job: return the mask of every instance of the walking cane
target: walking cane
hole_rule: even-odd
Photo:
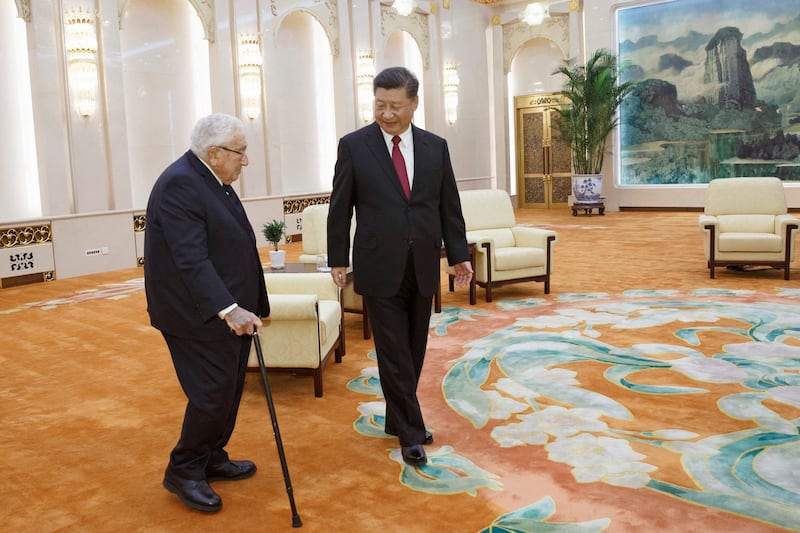
[[[253,337],[258,361],[263,383],[274,434],[280,460],[287,493],[289,499],[292,515],[292,528],[298,528],[302,526],[302,522],[296,508],[288,468],[278,425],[275,409],[267,376],[266,368],[259,336],[258,331],[254,330]]]

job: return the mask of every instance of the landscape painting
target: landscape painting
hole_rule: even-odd
[[[619,59],[623,68],[622,79],[637,82],[620,109],[620,185],[652,184],[661,185],[706,183],[717,177],[774,176],[787,181],[800,181],[800,0],[754,2],[750,0],[675,0],[621,8],[616,11]]]

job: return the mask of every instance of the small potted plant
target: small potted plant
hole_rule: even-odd
[[[267,241],[273,244],[274,249],[269,251],[272,269],[282,269],[285,265],[285,250],[279,250],[279,244],[285,233],[286,226],[284,221],[280,221],[273,219],[273,221],[264,224],[262,228],[262,232]]]

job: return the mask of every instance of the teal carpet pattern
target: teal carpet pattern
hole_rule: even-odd
[[[697,506],[722,512],[708,517],[707,531],[728,531],[731,519],[745,530],[754,525],[800,530],[800,289],[786,288],[767,294],[744,290],[697,289],[692,292],[632,290],[616,295],[603,293],[564,294],[552,299],[500,300],[492,312],[450,307],[433,316],[424,380],[436,383],[419,391],[428,424],[453,429],[446,444],[429,447],[429,464],[415,469],[403,464],[398,448],[391,448],[388,459],[398,463],[401,483],[412,490],[442,495],[464,493],[479,497],[519,490],[527,468],[532,477],[552,468],[555,491],[530,500],[520,493],[501,501],[526,501],[486,526],[483,532],[586,532],[619,530],[606,501],[587,502],[587,493],[625,496],[633,521],[648,522],[648,506]],[[383,404],[377,367],[368,367],[347,386],[369,398],[360,404],[354,428],[366,437],[383,438]],[[561,513],[582,518],[560,520]]]

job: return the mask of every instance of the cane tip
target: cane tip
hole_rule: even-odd
[[[298,528],[302,527],[302,522],[298,514],[292,517],[292,527],[294,528]]]

